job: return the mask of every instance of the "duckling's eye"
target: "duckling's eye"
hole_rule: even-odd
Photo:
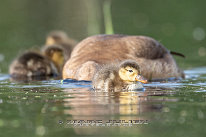
[[[133,70],[128,70],[129,72],[133,72]]]

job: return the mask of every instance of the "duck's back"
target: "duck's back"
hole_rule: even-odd
[[[153,39],[149,37],[143,36],[137,36],[119,35],[115,34],[117,35],[99,35],[90,37],[84,40],[77,45],[74,49],[71,55],[71,57],[77,56],[78,55],[80,59],[80,56],[84,57],[89,58],[88,55],[91,56],[91,54],[93,55],[93,59],[97,61],[102,62],[100,61],[110,60],[115,57],[115,58],[120,59],[124,58],[128,56],[133,56],[146,58],[151,59],[161,58],[164,54],[168,52],[166,48],[165,48],[159,43]]]
[[[160,62],[166,57],[165,61],[174,66],[171,67],[177,67],[175,62],[171,55],[169,54],[168,50],[155,40],[149,37],[143,36],[139,36],[117,35],[98,35],[87,38],[79,43],[74,49],[71,54],[71,58],[67,62],[64,67],[63,72],[63,78],[72,78],[80,80],[91,80],[93,74],[88,75],[88,77],[82,78],[78,78],[78,69],[85,63],[89,61],[91,65],[89,70],[96,69],[96,66],[100,64],[100,65],[105,64],[109,64],[116,61],[120,61],[130,59],[136,60],[139,64],[145,77],[150,77],[150,72],[149,72],[152,66],[154,70],[156,66],[155,60],[159,60]],[[157,76],[163,72],[156,74],[152,72],[154,77],[159,77]],[[169,75],[168,78],[173,75]],[[175,77],[178,75],[176,73]]]

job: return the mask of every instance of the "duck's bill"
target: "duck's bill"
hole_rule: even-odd
[[[140,82],[143,83],[147,83],[147,81],[143,76],[139,75],[135,78],[135,80]]]

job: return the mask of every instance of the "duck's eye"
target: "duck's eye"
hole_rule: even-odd
[[[128,70],[129,72],[133,72],[133,70]]]

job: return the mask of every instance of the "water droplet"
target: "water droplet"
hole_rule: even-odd
[[[22,99],[26,100],[27,98],[26,97],[22,97]]]
[[[198,50],[199,57],[200,56],[205,56],[206,54],[206,49],[204,47],[200,47]]]
[[[203,119],[204,118],[204,114],[200,109],[197,113],[199,119]]]
[[[36,129],[36,134],[42,136],[44,135],[46,131],[44,126],[38,126]]]
[[[185,118],[183,117],[179,117],[178,120],[179,123],[182,124],[185,122]]]
[[[183,117],[187,116],[187,111],[183,110],[180,112],[180,115]]]
[[[163,112],[169,112],[171,110],[167,107],[164,107],[163,110]]]
[[[203,28],[198,27],[194,29],[193,32],[193,38],[196,40],[200,41],[204,39],[205,37],[205,32]]]
[[[41,113],[46,113],[46,109],[44,107],[41,111]]]
[[[194,99],[189,99],[190,102],[194,102]]]
[[[4,55],[2,54],[0,54],[0,61],[1,63],[4,59]]]

